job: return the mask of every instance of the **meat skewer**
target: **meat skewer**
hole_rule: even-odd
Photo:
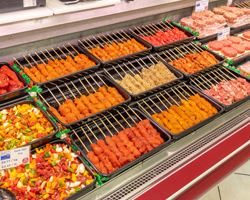
[[[93,143],[92,142],[87,134],[84,130],[82,126],[80,126],[81,129],[89,141],[94,152],[90,151],[89,150],[87,155],[86,155],[96,167],[99,171],[105,174],[108,174],[108,168],[112,170],[113,169],[112,164],[110,167],[110,163],[107,157],[103,154],[103,150],[97,145]],[[77,138],[81,141],[80,137]]]
[[[114,146],[114,142],[115,143],[117,147],[124,155],[128,160],[129,162],[135,160],[135,156],[134,155],[129,149],[125,147],[125,145],[122,141],[117,135],[112,135],[111,133],[112,137],[112,140],[109,139],[111,138],[106,137],[106,139],[105,139],[109,146],[111,143],[112,142]],[[114,129],[118,134],[119,132],[116,128],[105,115],[103,115],[104,117]],[[102,123],[104,124],[103,121]],[[105,127],[107,128],[106,125]]]

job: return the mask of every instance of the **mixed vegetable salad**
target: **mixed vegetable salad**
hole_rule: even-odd
[[[36,153],[30,155],[30,164],[25,165],[21,164],[16,168],[9,169],[0,171],[0,186],[8,189],[15,193],[17,200],[36,200],[40,199],[55,200],[62,200],[79,191],[83,188],[92,183],[94,179],[90,173],[86,170],[84,165],[79,161],[76,154],[71,151],[71,147],[67,147],[67,145],[63,143],[57,144],[48,144],[40,150],[36,148]]]
[[[4,109],[0,111],[0,151],[5,150],[11,149],[22,146],[39,138],[41,138],[55,132],[55,129],[51,123],[44,115],[41,111],[31,104],[21,104],[23,105],[18,105],[10,109]]]

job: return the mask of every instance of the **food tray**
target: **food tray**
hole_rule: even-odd
[[[34,83],[35,84],[40,86],[48,83],[53,82],[70,77],[75,76],[80,77],[84,75],[92,73],[98,69],[100,65],[100,63],[88,52],[84,52],[76,46],[75,45],[71,45],[71,46],[67,46],[66,47],[72,54],[76,56],[77,54],[72,47],[70,47],[73,46],[80,54],[84,54],[88,56],[89,58],[90,59],[96,63],[96,65],[83,70],[77,71],[51,80],[45,81],[47,82],[38,83],[31,79]],[[53,50],[49,50],[49,52],[56,60],[56,58],[61,59],[56,55],[58,54],[62,59],[66,59],[65,58],[64,54],[72,57],[72,56],[64,47],[60,47],[60,49],[65,53],[63,54],[58,48],[54,48],[54,50],[58,53],[56,54]],[[46,57],[53,60],[49,54],[45,51],[42,52],[47,56],[45,57],[42,53],[38,53],[39,57],[36,54],[33,54],[31,55],[38,64],[44,63],[38,58],[40,57],[45,63],[48,63],[48,61]],[[31,67],[24,57],[22,57],[16,60],[24,67],[26,67],[31,68]],[[32,66],[36,66],[36,63],[29,57],[31,56],[26,56],[27,60],[28,59]],[[21,66],[15,61],[14,63],[17,65],[20,70],[23,70]]]
[[[77,137],[74,132],[70,132],[70,136],[71,140],[75,146],[77,146],[81,153],[84,157],[94,168],[97,172],[98,173],[105,177],[114,178],[115,176],[129,168],[145,159],[150,156],[162,149],[168,145],[171,139],[170,135],[164,130],[157,125],[152,119],[149,119],[153,127],[158,131],[165,142],[159,146],[143,155],[139,157],[111,173],[109,174],[103,174],[97,170],[97,169],[86,156],[87,152]],[[74,131],[76,132],[83,142],[87,148],[87,149],[91,151],[90,143],[83,132],[80,127],[74,127]],[[89,124],[89,126],[95,135],[98,139],[103,139],[105,138],[98,128],[92,123],[93,124]],[[98,125],[102,130],[106,136],[111,136],[108,131],[103,124],[98,118],[93,119],[95,120]],[[126,128],[129,127],[127,124],[120,115],[116,112],[112,112],[115,117],[116,117],[120,124]],[[134,122],[131,119],[123,109],[119,109],[119,110],[122,115],[128,122],[131,126],[135,126]],[[116,128],[119,131],[123,130],[121,126],[109,115],[107,117],[112,123]],[[108,121],[103,117],[102,116],[102,120],[107,127],[112,131],[112,134],[117,135],[117,133],[112,127]],[[91,141],[95,143],[97,142],[94,137],[87,128],[86,126],[82,126],[82,127],[91,140]],[[130,109],[126,108],[126,110],[137,124],[140,120]],[[132,108],[136,113],[142,120],[147,119],[148,117],[140,111],[134,108]]]
[[[55,129],[55,132],[51,134],[44,137],[40,138],[28,143],[28,144],[22,146],[31,145],[32,148],[38,147],[37,146],[45,144],[55,139],[55,135],[58,131],[58,127],[56,125],[53,121],[39,105],[33,100],[24,100],[22,101],[13,103],[13,104],[4,107],[0,107],[0,111],[4,109],[8,109],[12,108],[17,105],[28,104],[32,104],[36,106],[36,108],[40,110],[43,114],[46,119],[52,124]]]
[[[223,106],[225,111],[228,111],[241,104],[246,101],[250,99],[250,95],[230,105],[225,105],[221,103],[212,97],[206,94],[202,91],[201,91],[199,87],[198,87],[191,81],[190,80],[190,85],[195,88],[203,94],[207,95],[209,98],[213,99],[213,101],[222,106]],[[250,79],[249,79],[243,75],[240,74],[230,69],[226,69],[229,71],[223,70],[223,71],[227,76],[231,78],[236,78],[230,74],[233,73],[236,77],[240,77],[244,79],[246,79],[246,81],[250,83]],[[208,79],[208,80],[214,84],[215,82],[206,74],[211,74],[212,77],[218,82],[220,82],[220,80],[216,77],[209,72],[203,75]],[[204,88],[201,84],[196,82],[201,88]]]
[[[250,54],[250,50],[246,50],[248,51],[244,51],[246,52],[242,54],[237,54],[237,56],[233,58],[230,58],[228,57],[229,60],[232,60],[233,63],[230,65],[237,65],[241,62],[245,60]],[[209,50],[211,51],[218,55],[217,53],[219,53],[223,55],[220,51]],[[207,46],[209,44],[207,43],[205,44],[203,44]],[[245,32],[244,30],[243,32]]]
[[[71,123],[67,124],[62,123],[52,112],[48,109],[48,111],[55,119],[66,127],[70,127],[72,125],[96,116],[106,112],[107,111],[115,108],[124,104],[126,104],[131,101],[131,98],[127,92],[116,83],[112,80],[108,79],[106,76],[99,74],[99,75],[102,79],[108,86],[115,87],[120,94],[124,97],[125,101],[106,109],[94,114]],[[61,103],[65,102],[65,99],[61,93],[54,84],[50,84],[45,86],[54,94],[54,95],[57,99],[58,100],[56,101],[49,91],[48,89],[45,89],[40,93],[46,101],[46,102],[40,97],[40,99],[47,108],[49,107],[46,103],[47,101],[48,102],[50,106],[51,106],[58,110],[59,105],[58,104],[57,101],[58,101]],[[88,93],[80,82],[80,79],[90,93],[96,92],[92,89],[94,88],[97,91],[99,87],[93,80],[90,76],[87,76],[84,78],[76,79],[73,82],[82,95],[88,95]],[[57,86],[60,88],[60,89],[64,94],[66,98],[74,100],[75,98],[72,94],[71,92],[78,98],[81,96],[71,83],[70,81],[66,83],[61,83],[61,84]],[[103,82],[94,74],[90,75],[93,77],[100,86],[100,87],[104,86]],[[85,79],[86,78],[90,83],[92,86],[91,87],[88,83]],[[67,84],[71,91],[64,85]]]
[[[9,100],[15,98],[13,97],[17,97],[25,94],[26,93],[26,89],[28,89],[28,83],[23,79],[21,75],[14,70],[13,67],[12,67],[7,63],[0,63],[0,68],[5,65],[9,67],[11,71],[12,70],[16,74],[18,78],[24,85],[24,87],[20,89],[0,95],[0,101],[2,105],[2,102],[1,101]]]
[[[169,48],[173,48],[175,45],[179,45],[184,43],[188,43],[192,41],[195,37],[196,36],[192,33],[181,27],[176,25],[170,22],[168,23],[161,22],[163,23],[167,25],[167,26],[172,28],[171,25],[175,27],[184,32],[184,33],[189,37],[184,39],[176,41],[166,44],[158,46],[156,46],[152,44],[141,38],[143,41],[147,43],[152,46],[154,51],[161,51]],[[139,31],[134,28],[132,28],[131,34],[136,38],[140,38],[139,36],[144,36]],[[163,28],[163,24],[161,27],[159,24],[155,23],[154,25],[159,29],[163,31],[166,30]],[[141,30],[142,28],[145,34],[150,35],[149,31],[147,29],[143,29],[142,25],[141,27],[140,25]],[[170,23],[172,24],[170,25],[169,25]]]
[[[2,200],[7,199],[3,197],[8,197],[8,200],[16,200],[16,196],[12,191],[2,187],[0,187],[0,191],[1,195],[0,193],[0,199],[4,199]],[[4,196],[2,195],[4,192]]]
[[[99,59],[90,53],[81,43],[83,43],[89,50],[93,46],[89,46],[90,42],[86,43],[85,41],[81,40],[82,41],[78,43],[79,47],[85,52],[91,54],[94,58],[100,62],[103,67],[104,67],[108,64],[112,64],[115,65],[118,63],[124,62],[125,60],[129,58],[133,58],[136,56],[140,55],[144,55],[152,50],[152,46],[148,43],[145,42],[145,41],[138,37],[134,37],[132,34],[127,31],[123,31],[130,37],[133,38],[146,47],[147,47],[147,49],[128,55],[114,59],[107,61],[103,61]],[[95,38],[101,38],[102,40],[99,39],[99,44],[94,38],[89,39],[91,40],[90,41],[95,44],[95,46],[100,46],[101,48],[100,42],[104,47],[105,43],[101,40],[107,41],[107,37],[109,41],[113,42],[118,41],[116,42],[126,41],[125,39],[118,34],[115,34],[121,39],[118,39],[111,34],[110,35],[116,40],[114,40],[107,34],[106,33],[105,37],[102,35],[96,36]],[[123,35],[125,36],[124,33]],[[109,42],[108,44],[110,44]]]
[[[139,63],[134,59],[130,59],[129,62],[125,62],[125,66],[124,64],[120,64],[121,68],[122,66],[122,70],[119,66],[119,65],[113,66],[117,69],[115,70],[111,65],[107,65],[107,67],[106,69],[108,73],[107,74],[104,70],[106,76],[111,79],[121,80],[121,79],[120,75],[115,71],[117,70],[123,77],[125,76],[125,72],[131,75],[132,77],[135,74],[139,74],[138,69],[141,73],[141,71],[143,68],[147,68],[144,63],[137,59],[139,62]],[[138,99],[154,93],[161,90],[165,89],[170,86],[172,86],[181,82],[181,79],[183,79],[183,77],[182,73],[181,73],[172,67],[168,66],[165,66],[173,73],[174,73],[177,78],[177,79],[171,81],[151,89],[135,95],[128,92],[130,96],[134,99]],[[157,62],[150,56],[146,56],[141,58],[146,64],[146,65],[150,67],[152,65],[153,65],[150,59],[155,63]],[[130,63],[134,65],[136,68],[136,69],[130,65]],[[159,61],[159,60],[156,56],[156,60]],[[132,74],[131,72],[132,70],[134,74]],[[111,78],[109,75],[109,74],[112,76]]]
[[[152,115],[154,114],[152,110],[143,102],[145,102],[154,110],[158,113],[162,113],[161,112],[149,99],[149,98],[154,101],[157,106],[161,108],[162,111],[167,110],[166,108],[159,100],[156,96],[161,97],[160,93],[173,105],[177,105],[176,104],[165,92],[159,92],[156,94],[152,95],[147,98],[144,98],[144,100],[138,102],[141,106],[138,105],[136,106],[145,113],[145,111],[140,107],[142,106],[146,111],[150,114],[150,117],[147,113],[148,118],[152,120],[156,123],[163,129],[169,133],[172,137],[174,139],[178,139],[187,135],[201,127],[206,124],[210,122],[216,118],[221,115],[224,110],[222,106],[221,106],[215,101],[214,101],[205,94],[190,86],[188,85],[186,86],[182,83],[177,86],[175,86],[182,94],[188,98],[188,95],[184,92],[178,86],[182,87],[189,95],[193,95],[187,87],[189,87],[195,94],[198,93],[201,97],[205,98],[208,102],[212,104],[212,106],[216,108],[218,112],[214,115],[185,130],[177,134],[173,134],[168,131],[154,120],[151,116]],[[181,105],[181,104],[180,100],[172,90],[174,87],[168,88],[170,89],[164,90],[177,102]],[[168,103],[162,98],[160,98],[165,105],[169,108],[172,106]],[[178,93],[177,93],[180,97],[183,96]]]
[[[157,54],[162,58],[159,59],[163,61],[165,65],[170,66],[182,73],[184,76],[184,77],[188,78],[192,77],[197,76],[200,74],[204,73],[213,69],[215,69],[220,65],[226,61],[226,59],[214,52],[199,45],[199,46],[203,51],[207,51],[213,55],[218,61],[219,59],[219,63],[217,63],[208,67],[191,74],[188,74],[181,71],[168,63],[170,60],[161,52]],[[197,52],[197,51],[192,45],[188,44],[185,46],[188,46],[193,52]],[[180,53],[173,48],[171,50],[178,56],[180,56]],[[165,53],[170,59],[174,59],[166,53]],[[183,53],[184,52],[188,52],[183,49],[181,49]],[[154,57],[158,57],[155,53],[154,55],[153,53]],[[172,54],[170,51],[169,52]]]
[[[91,169],[89,167],[83,160],[79,154],[72,148],[70,150],[76,154],[78,159],[79,159],[80,163],[84,163],[82,164],[84,165],[86,170],[91,174],[94,179],[94,181],[90,184],[83,188],[78,192],[77,192],[66,198],[64,200],[76,199],[89,192],[95,187],[96,178],[93,173]],[[54,144],[63,143],[67,145],[69,147],[71,147],[71,146],[66,140],[57,139],[48,143],[50,144]],[[39,149],[44,147],[45,145],[45,144],[38,147],[37,148]],[[30,151],[32,152],[30,153],[34,153],[37,151],[34,149]]]

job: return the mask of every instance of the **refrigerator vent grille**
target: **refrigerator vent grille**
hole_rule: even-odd
[[[181,161],[185,158],[190,155],[221,135],[227,131],[228,131],[241,122],[246,119],[250,117],[250,110],[249,110],[234,119],[225,124],[216,130],[205,136],[193,144],[169,159],[168,159],[159,165],[152,169],[146,173],[140,176],[128,184],[122,187],[118,190],[103,199],[106,200],[118,200],[123,198],[127,200],[126,195],[127,195],[140,187],[146,183],[167,170]]]

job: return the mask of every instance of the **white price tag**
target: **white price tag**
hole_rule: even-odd
[[[23,0],[23,7],[33,7],[37,5],[37,0]]]
[[[233,0],[228,0],[227,2],[227,6],[230,6],[232,4]]]
[[[195,12],[200,12],[201,11],[209,9],[208,8],[208,6],[209,0],[203,0],[201,1],[196,1]]]
[[[30,146],[24,146],[26,147],[22,147],[10,150],[5,151],[1,151],[0,154],[0,170],[10,168],[16,167],[21,164],[29,164],[30,162]]]
[[[226,27],[228,28],[225,28],[218,32],[217,39],[218,41],[228,38],[230,35],[230,27]]]

